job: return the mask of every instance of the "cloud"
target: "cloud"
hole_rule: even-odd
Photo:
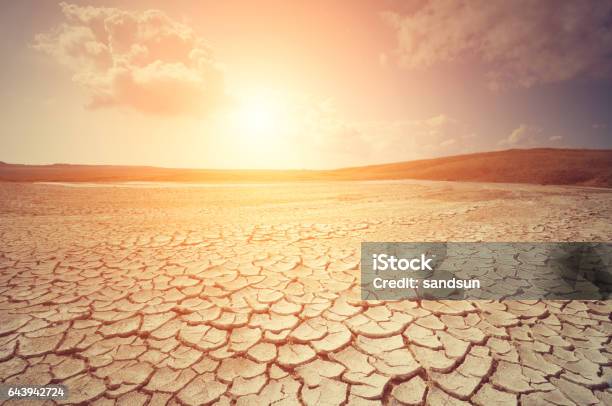
[[[221,114],[213,121],[215,126],[213,131],[218,134],[228,134],[222,141],[227,149],[262,148],[258,157],[266,156],[270,160],[280,160],[291,162],[290,166],[305,168],[337,167],[419,159],[470,152],[481,147],[482,141],[466,124],[445,114],[440,114],[425,118],[389,120],[387,119],[369,120],[347,115],[332,99],[322,100],[309,94],[299,93],[295,94],[287,93],[283,99],[283,112],[286,116],[281,125],[275,126],[272,136],[257,143],[255,147],[251,146],[240,131],[236,131],[229,110],[226,115]],[[277,157],[282,150],[282,158]]]
[[[549,141],[554,142],[560,141],[565,137],[558,135],[553,136],[549,137]]]
[[[503,139],[498,144],[502,146],[515,147],[529,147],[541,143],[542,131],[540,127],[521,124],[520,126],[513,130],[507,138]]]
[[[382,18],[395,29],[398,42],[397,54],[401,65],[411,69],[425,68],[441,63],[453,61],[474,61],[484,66],[489,87],[493,89],[502,89],[508,87],[529,87],[537,84],[559,82],[582,76],[609,77],[612,72],[612,1],[536,0],[510,1],[496,0],[439,0],[423,2],[409,12],[384,12]]]
[[[335,160],[343,152],[347,163],[366,162],[386,162],[410,160],[459,153],[470,148],[472,141],[464,125],[457,120],[443,114],[424,119],[407,119],[391,121],[382,120],[368,121],[346,120],[333,108],[316,110],[308,116],[308,123],[302,127],[308,129],[299,133],[304,137],[299,142],[300,148],[324,154],[333,151]]]
[[[457,142],[456,139],[452,138],[445,140],[440,143],[440,146],[443,147],[449,147],[453,145]]]
[[[224,101],[223,75],[210,50],[191,28],[175,21],[160,11],[150,10],[140,12],[126,11],[115,8],[91,7],[59,3],[66,21],[50,32],[39,34],[35,37],[34,48],[49,55],[74,72],[73,81],[87,91],[91,98],[88,107],[95,108],[125,106],[147,113],[165,115],[206,113]]]
[[[387,54],[385,53],[380,53],[378,58],[379,64],[381,67],[385,67],[387,66],[389,61],[388,60],[389,58]]]

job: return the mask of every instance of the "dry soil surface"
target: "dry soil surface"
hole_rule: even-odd
[[[612,302],[558,301],[429,301],[363,302],[359,300],[359,242],[364,241],[611,241],[612,229],[612,190],[571,187],[402,181],[191,187],[74,187],[34,184],[0,184],[0,382],[20,384],[64,383],[71,392],[65,403],[104,405],[224,404],[252,405],[283,404],[336,405],[402,404],[559,405],[612,404],[609,384],[612,378]]]

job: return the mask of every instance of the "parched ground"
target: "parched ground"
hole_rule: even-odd
[[[0,184],[0,382],[20,384],[63,383],[71,394],[65,402],[101,405],[227,404],[250,405],[285,404],[332,405],[338,404],[523,405],[612,404],[609,384],[612,378],[612,302],[561,301],[533,302],[435,301],[361,302],[358,289],[360,241],[611,241],[612,231],[612,190],[566,187],[402,181],[191,187],[78,188],[35,184]]]

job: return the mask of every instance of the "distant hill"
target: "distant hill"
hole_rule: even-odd
[[[23,182],[120,182],[127,181],[238,182],[305,181],[330,180],[385,180],[410,179],[543,184],[596,186],[601,187],[612,187],[612,150],[594,150],[538,148],[534,149],[519,149],[462,155],[431,159],[331,170],[233,170],[179,169],[137,166],[75,165],[64,164],[40,165],[0,164],[0,181]]]
[[[537,149],[518,149],[462,155],[431,159],[344,169],[335,172],[342,176],[358,176],[362,179],[420,179],[460,181],[495,182],[569,185],[582,185],[612,187],[612,150],[591,150],[539,148]]]

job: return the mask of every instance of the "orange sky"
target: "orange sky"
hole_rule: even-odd
[[[3,3],[0,7],[0,48],[6,60],[0,79],[3,97],[0,101],[5,134],[0,137],[0,161],[31,163],[141,164],[177,167],[239,168],[325,168],[407,160],[486,150],[541,146],[564,147],[611,148],[609,115],[612,39],[609,2],[584,3],[473,1],[462,7],[461,2],[345,1],[263,2],[213,1],[121,1],[61,3],[25,1]]]

